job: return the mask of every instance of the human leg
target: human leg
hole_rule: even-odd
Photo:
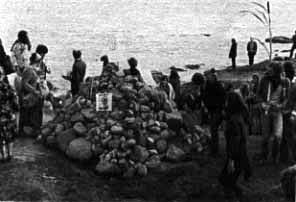
[[[282,139],[283,133],[283,116],[281,112],[276,112],[278,113],[272,113],[272,134],[274,138],[273,143],[272,155],[274,162],[277,162],[279,157],[280,145]]]
[[[268,159],[269,151],[269,143],[271,136],[271,120],[270,113],[266,114],[265,113],[262,117],[262,135],[263,133],[261,148],[261,154],[263,159],[266,160]]]

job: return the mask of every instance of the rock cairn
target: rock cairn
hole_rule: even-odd
[[[165,92],[147,85],[141,82],[136,78],[131,76],[121,76],[114,72],[106,72],[99,77],[88,78],[86,82],[81,88],[80,96],[76,98],[72,98],[64,99],[62,103],[55,109],[56,114],[55,118],[42,128],[41,137],[44,142],[50,146],[57,147],[69,157],[80,161],[95,160],[97,163],[96,170],[99,174],[108,175],[118,174],[126,177],[141,176],[147,175],[148,171],[158,167],[162,161],[166,160],[174,162],[178,162],[186,158],[186,155],[192,152],[202,152],[208,144],[209,134],[197,125],[187,128],[183,121],[182,114],[175,109],[173,104],[167,100]],[[95,106],[94,95],[99,92],[108,92],[112,93],[112,111],[108,112],[97,112]]]

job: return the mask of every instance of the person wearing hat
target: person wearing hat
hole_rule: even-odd
[[[272,70],[262,78],[260,82],[257,96],[263,110],[262,130],[263,136],[261,152],[261,156],[262,160],[267,160],[269,156],[269,142],[273,137],[273,145],[272,158],[275,164],[279,159],[279,148],[283,133],[283,115],[282,111],[288,98],[288,94],[290,83],[288,79],[282,77],[283,68],[281,63],[277,62],[273,62],[270,66]]]
[[[71,80],[71,92],[73,96],[77,95],[79,92],[79,90],[81,82],[83,82],[85,76],[86,70],[86,66],[85,62],[81,59],[81,55],[82,55],[80,50],[73,50],[72,54],[73,54],[74,59],[74,63],[72,67]]]

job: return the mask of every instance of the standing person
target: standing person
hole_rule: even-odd
[[[102,74],[107,70],[107,66],[109,63],[109,59],[107,55],[103,55],[100,59],[101,62],[103,62],[102,70],[101,74]]]
[[[22,72],[23,71],[25,67],[29,65],[29,53],[31,49],[31,44],[28,35],[26,31],[23,30],[18,33],[18,37],[16,41],[13,44],[11,48],[12,55],[11,59],[13,64],[16,68],[15,69],[20,72]]]
[[[130,67],[131,68],[127,71],[125,71],[126,76],[127,75],[130,75],[136,77],[137,77],[140,82],[144,82],[143,78],[140,72],[137,68],[138,61],[134,58],[133,57],[128,59],[128,63]]]
[[[175,94],[175,98],[174,100],[176,103],[178,107],[178,105],[180,97],[180,87],[181,89],[180,77],[176,70],[171,70],[169,78],[169,82],[172,86],[174,90]]]
[[[159,87],[161,89],[165,91],[169,101],[174,101],[175,97],[175,92],[171,84],[169,83],[168,78],[167,76],[162,76],[161,81]]]
[[[7,55],[6,54],[5,50],[2,43],[1,38],[0,41],[0,66],[4,67],[3,68],[4,74],[6,75],[10,74],[14,72],[14,69],[9,56]]]
[[[289,93],[287,104],[284,111],[283,112],[283,136],[280,147],[280,161],[285,162],[292,158],[294,161],[296,155],[294,147],[296,146],[292,144],[294,142],[293,138],[291,122],[290,119],[293,106],[292,101],[294,101],[295,96],[290,93],[294,93],[296,92],[291,90]],[[292,87],[293,78],[294,80],[295,71],[292,63],[288,61],[284,63],[284,72],[286,77],[289,81]]]
[[[249,66],[252,66],[254,63],[254,58],[257,52],[257,44],[253,39],[251,36],[250,40],[247,45],[247,49],[249,60]]]
[[[30,58],[30,66],[26,66],[24,70],[23,70],[21,83],[22,85],[20,93],[20,108],[19,127],[19,131],[20,135],[24,135],[24,127],[30,127],[34,132],[34,134],[25,134],[28,135],[36,135],[39,131],[42,124],[42,112],[41,114],[43,104],[42,103],[42,98],[41,93],[39,87],[39,78],[33,66],[39,63],[40,58],[37,57],[37,54],[33,54]]]
[[[233,37],[232,42],[229,54],[229,58],[231,58],[232,64],[232,69],[235,69],[236,68],[236,64],[237,50],[237,43],[235,39]]]
[[[266,74],[261,80],[259,85],[258,94],[258,98],[261,104],[263,111],[263,124],[262,133],[263,131],[262,149],[261,153],[263,160],[267,160],[269,155],[269,143],[271,139],[273,139],[272,154],[272,158],[275,164],[279,159],[279,148],[283,133],[283,115],[282,110],[287,100],[287,97],[289,86],[290,85],[288,80],[281,77],[282,73],[282,64],[275,62],[271,64],[271,70],[270,74]]]
[[[0,67],[0,112],[1,110],[0,119],[0,146],[1,156],[0,160],[3,161],[10,160],[12,157],[12,153],[13,141],[17,134],[17,127],[16,112],[18,111],[18,107],[17,98],[14,90],[10,86],[6,77],[4,74],[4,70]]]
[[[247,152],[247,136],[248,134],[247,129],[247,125],[245,121],[244,116],[248,116],[246,106],[244,102],[238,93],[234,92],[230,92],[227,97],[226,104],[226,127],[224,132],[226,143],[226,162],[224,167],[219,177],[219,182],[223,185],[225,192],[234,192],[237,198],[240,200],[242,199],[242,192],[241,188],[237,185],[237,181],[241,173],[244,172],[244,179],[248,181],[251,176],[251,168]]]
[[[36,51],[35,51],[41,58],[39,64],[38,70],[37,72],[40,78],[40,79],[45,80],[46,80],[46,76],[47,72],[49,75],[51,72],[50,70],[46,65],[44,61],[44,59],[47,53],[48,53],[48,49],[47,46],[43,45],[44,44],[40,44],[36,47]]]
[[[71,78],[71,91],[73,96],[77,95],[79,92],[80,83],[83,82],[86,70],[86,66],[85,62],[81,59],[81,51],[79,50],[73,50],[73,54],[72,52],[75,61],[74,62],[72,69]]]
[[[292,58],[294,53],[294,51],[296,48],[296,31],[295,29],[295,33],[292,37],[292,40],[293,44],[290,51],[290,56],[288,57]]]
[[[219,140],[218,131],[219,127],[222,122],[223,119],[222,114],[224,107],[226,95],[225,91],[221,82],[217,80],[217,76],[215,72],[215,69],[212,69],[206,76],[207,78],[205,87],[203,95],[203,102],[205,106],[209,116],[209,120],[212,138],[211,139],[211,151],[212,155],[217,155],[219,150]]]

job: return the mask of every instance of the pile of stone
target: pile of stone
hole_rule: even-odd
[[[50,146],[57,147],[69,157],[81,161],[93,160],[97,162],[96,171],[100,174],[119,174],[127,177],[147,175],[149,169],[157,168],[163,160],[175,162],[181,161],[193,152],[198,153],[203,152],[207,145],[209,137],[209,134],[198,125],[187,128],[183,121],[182,113],[178,112],[174,107],[174,104],[168,101],[164,91],[148,86],[132,76],[121,76],[116,73],[109,72],[98,77],[90,78],[82,88],[80,97],[65,99],[56,110],[56,117],[50,122],[42,128],[41,136],[44,143]],[[95,106],[94,95],[99,92],[112,92],[112,111],[97,112]]]

